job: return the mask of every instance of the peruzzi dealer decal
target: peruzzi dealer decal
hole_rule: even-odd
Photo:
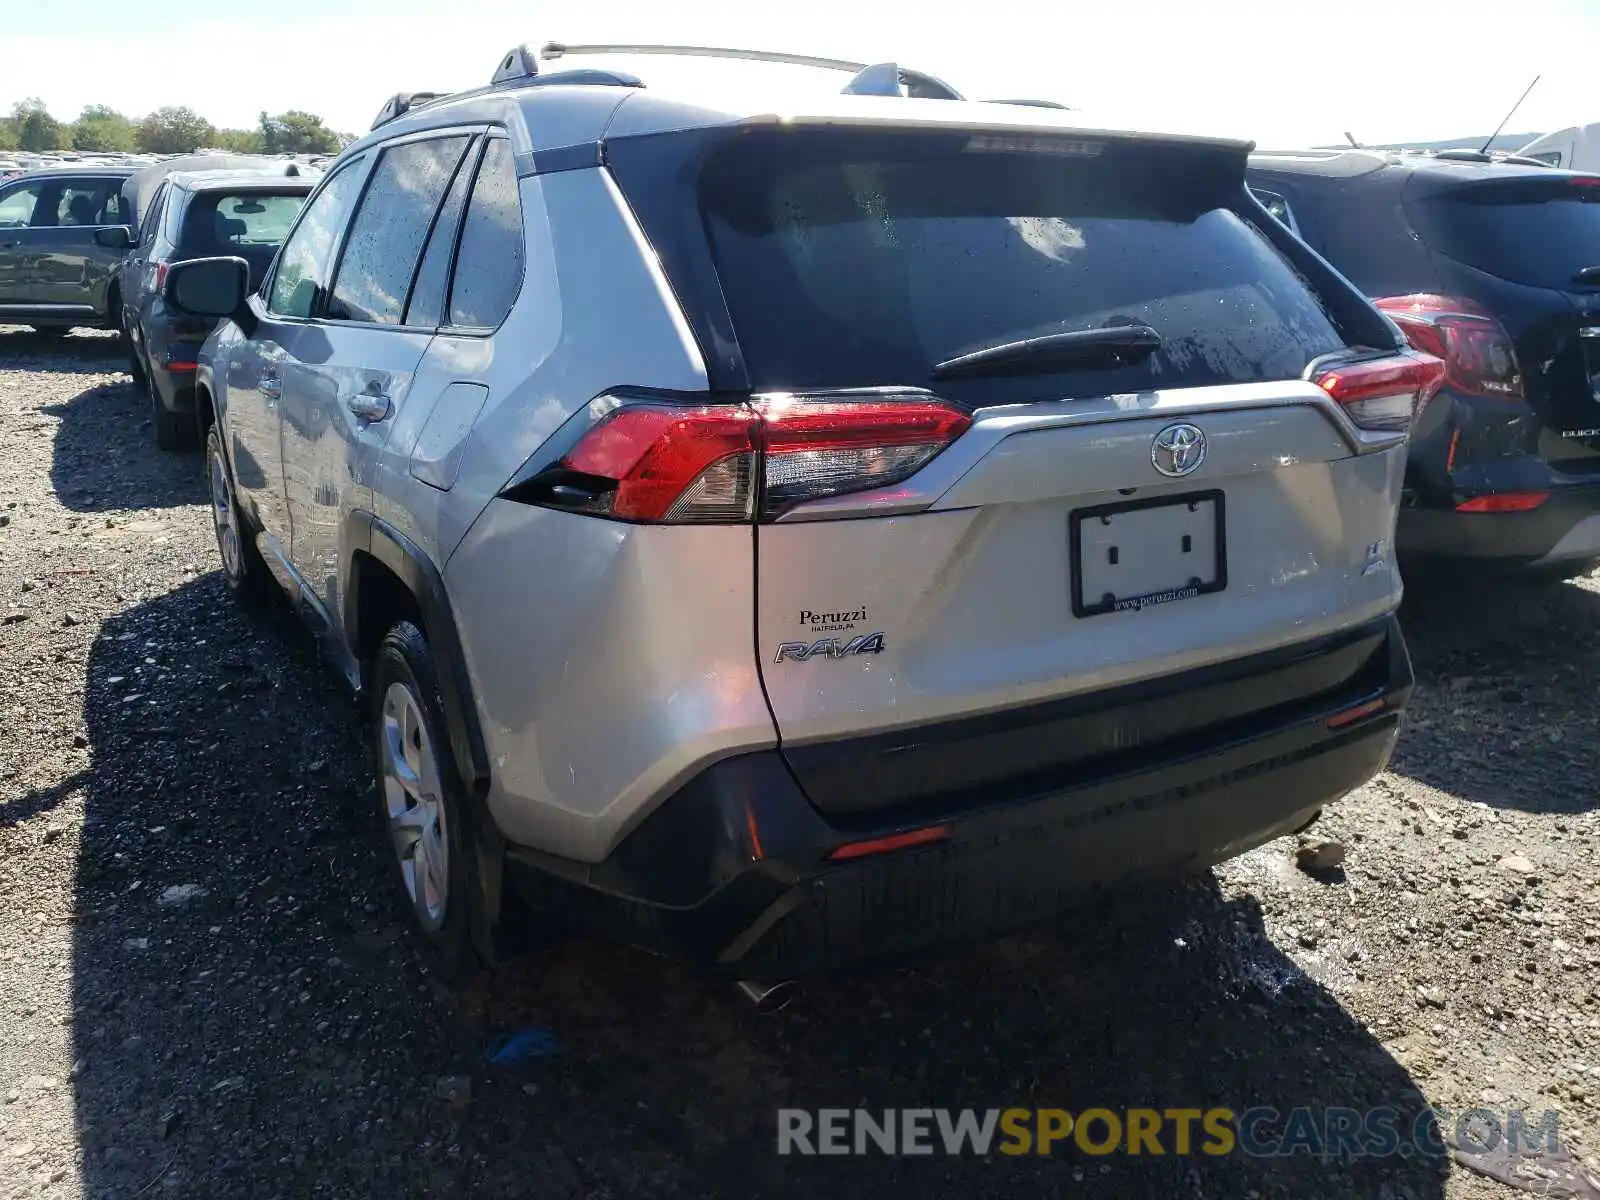
[[[858,634],[849,638],[825,637],[808,642],[784,642],[778,646],[774,661],[780,663],[786,661],[806,662],[815,659],[840,659],[862,655],[883,653],[885,646],[885,633]],[[850,633],[868,621],[868,609],[864,607],[825,612],[801,609],[798,623],[813,633]]]

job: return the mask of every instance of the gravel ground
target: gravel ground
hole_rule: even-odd
[[[350,705],[287,615],[242,616],[219,582],[197,456],[160,455],[112,339],[79,334],[58,345],[0,328],[0,1073],[0,1197],[581,1196],[998,1196],[1479,1198],[1524,1194],[1437,1157],[1347,1161],[1194,1156],[781,1160],[773,1153],[777,1106],[1356,1107],[1559,1110],[1562,1140],[1595,1171],[1600,1150],[1600,909],[1595,687],[1600,606],[1597,580],[1535,587],[1413,590],[1406,619],[1421,682],[1394,769],[1332,812],[1316,831],[1348,845],[1345,870],[1317,880],[1295,869],[1292,843],[1271,844],[1199,882],[1090,910],[1069,924],[962,956],[812,987],[783,1016],[759,1019],[728,989],[620,948],[576,943],[501,972],[464,999],[435,988],[409,952],[372,829],[376,808]],[[518,1067],[488,1066],[484,1046],[499,1033],[534,1028],[553,1034],[555,1051]]]

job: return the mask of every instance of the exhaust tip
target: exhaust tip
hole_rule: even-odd
[[[751,980],[740,980],[737,985],[738,989],[751,1003],[759,1015],[771,1015],[787,1007],[796,995],[797,987],[793,981],[766,982]]]

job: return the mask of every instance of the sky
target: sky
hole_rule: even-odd
[[[520,42],[664,42],[774,49],[871,62],[891,60],[941,76],[971,98],[1050,98],[1118,123],[1250,138],[1268,149],[1341,143],[1347,131],[1366,144],[1432,140],[1492,131],[1536,74],[1543,77],[1506,129],[1541,132],[1600,120],[1600,94],[1593,86],[1593,48],[1600,45],[1600,0],[1453,0],[1431,5],[1383,0],[1057,0],[976,0],[810,0],[781,4],[640,0],[586,0],[581,4],[502,0],[155,0],[82,8],[34,0],[0,0],[0,112],[24,97],[41,97],[56,116],[71,120],[85,104],[106,103],[134,116],[163,105],[189,105],[220,127],[251,126],[262,110],[306,109],[344,132],[363,132],[387,96],[406,90],[457,90],[485,83],[501,55]],[[801,68],[692,60],[570,59],[570,65],[612,65],[638,73],[654,86],[696,91],[737,79],[759,79],[785,102],[841,86],[840,76]]]

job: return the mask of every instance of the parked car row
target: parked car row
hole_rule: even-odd
[[[171,158],[142,167],[72,166],[33,171],[0,185],[0,319],[29,324],[45,335],[60,336],[79,326],[118,329],[125,337],[132,376],[149,391],[154,438],[162,450],[198,447],[193,384],[199,347],[215,323],[178,315],[162,300],[160,284],[172,262],[227,253],[243,259],[258,276],[272,262],[317,173],[290,161],[212,154]]]

